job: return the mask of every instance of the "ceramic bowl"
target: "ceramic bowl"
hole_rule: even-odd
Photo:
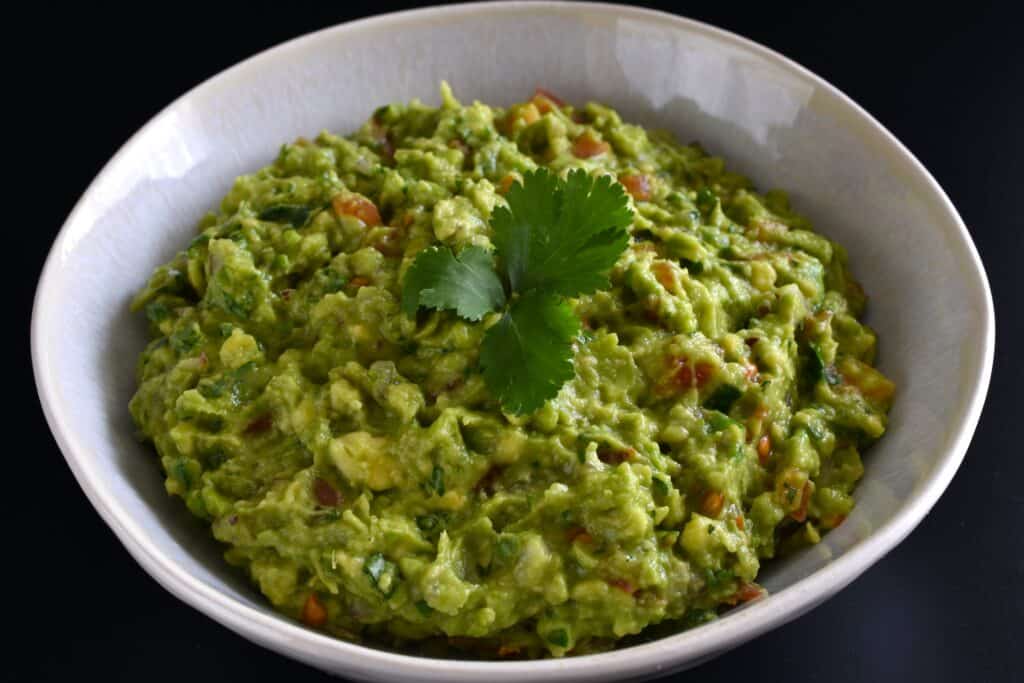
[[[841,92],[796,64],[743,38],[682,17],[615,5],[498,3],[434,8],[377,17],[323,30],[264,52],[212,78],[171,104],[129,140],[94,180],[63,226],[52,249],[37,290],[32,327],[33,364],[41,402],[54,435],[85,494],[141,566],[178,598],[254,642],[333,673],[383,681],[596,681],[649,676],[691,666],[796,617],[840,590],[899,543],[934,505],[965,455],[989,382],[995,333],[991,298],[982,265],[962,220],[936,181],[889,132]],[[221,560],[221,550],[164,489],[151,449],[138,444],[126,407],[135,385],[133,364],[146,339],[143,321],[128,313],[128,300],[155,268],[189,241],[198,219],[226,193],[235,177],[271,162],[282,142],[323,130],[350,132],[380,104],[416,97],[437,103],[440,80],[448,79],[459,98],[503,105],[528,97],[539,84],[574,102],[600,100],[617,108],[626,119],[674,131],[682,141],[697,140],[763,187],[783,187],[819,230],[848,247],[852,268],[871,297],[868,321],[880,334],[880,368],[899,385],[888,434],[868,452],[856,509],[843,525],[800,555],[765,565],[760,579],[771,594],[711,624],[611,653],[532,662],[471,662],[411,657],[329,638],[280,616]]]

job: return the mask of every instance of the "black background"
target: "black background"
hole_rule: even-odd
[[[969,227],[988,270],[997,310],[996,362],[986,408],[965,463],[935,509],[908,540],[831,601],[798,620],[685,674],[677,680],[890,681],[1003,681],[1024,679],[1024,451],[1021,447],[1022,330],[1020,272],[1024,228],[1021,195],[1024,190],[1024,45],[1015,15],[982,2],[860,6],[826,2],[709,3],[705,2],[660,3],[661,8],[719,25],[778,50],[830,81],[865,107],[909,147],[945,188]],[[364,8],[345,4],[249,3],[229,9],[137,6],[136,10],[82,7],[46,9],[32,21],[6,26],[9,37],[26,31],[32,46],[6,65],[18,87],[7,86],[4,109],[26,119],[11,141],[26,164],[7,166],[21,181],[5,184],[7,199],[30,202],[17,225],[8,214],[7,270],[15,275],[16,338],[8,396],[34,396],[27,347],[31,300],[41,264],[64,218],[100,168],[129,136],[172,99],[236,61],[292,37],[362,15],[400,9],[401,4],[380,2]],[[254,646],[168,595],[133,562],[80,492],[47,429],[36,400],[7,409],[22,443],[8,449],[4,479],[4,572],[14,569],[18,577],[4,582],[5,621],[17,634],[0,666],[16,680],[182,681],[187,680],[333,680],[318,672]]]

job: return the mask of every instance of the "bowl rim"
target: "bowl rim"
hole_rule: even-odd
[[[494,681],[517,681],[528,675],[553,680],[611,679],[629,675],[664,673],[720,653],[799,616],[850,583],[904,539],[919,524],[948,485],[962,461],[979,419],[991,377],[995,338],[993,301],[985,270],[967,228],[941,186],[903,144],[858,104],[825,80],[777,52],[731,32],[691,19],[651,9],[606,3],[510,1],[433,6],[373,16],[320,29],[266,49],[214,75],[171,102],[128,139],[91,182],[61,228],[49,252],[36,289],[31,320],[31,353],[35,382],[46,420],[66,461],[90,502],[136,561],[168,592],[235,632],[270,649],[317,666],[378,679],[422,679],[436,677],[464,682],[485,674]],[[652,21],[698,34],[742,50],[783,69],[826,94],[844,109],[849,121],[885,143],[884,150],[936,199],[936,206],[957,229],[951,235],[966,266],[963,275],[975,291],[979,287],[984,300],[981,327],[971,360],[977,367],[940,456],[929,474],[891,519],[833,561],[787,588],[701,627],[610,652],[557,659],[504,662],[439,659],[402,654],[361,645],[312,631],[282,616],[262,613],[190,575],[149,539],[143,528],[132,519],[90,463],[90,452],[66,421],[44,326],[61,275],[61,255],[72,248],[82,226],[88,224],[90,195],[134,148],[177,107],[200,91],[213,90],[243,71],[254,69],[305,44],[334,38],[348,32],[475,15],[508,15],[554,11]]]

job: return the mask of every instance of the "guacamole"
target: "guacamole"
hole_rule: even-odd
[[[226,548],[225,560],[247,574],[275,608],[315,629],[347,639],[460,656],[523,658],[597,652],[656,623],[685,629],[764,593],[755,582],[761,562],[816,542],[850,513],[864,449],[883,434],[894,385],[873,367],[877,337],[859,321],[865,301],[841,246],[814,232],[779,191],[760,192],[697,144],[680,145],[670,135],[625,122],[610,108],[594,103],[574,108],[544,90],[508,109],[458,102],[445,84],[440,108],[414,102],[380,107],[356,133],[343,137],[328,133],[284,145],[272,165],[240,178],[187,247],[155,272],[133,303],[148,318],[152,339],[140,358],[131,415],[160,458],[169,493],[180,498]],[[540,166],[563,178],[574,168],[621,183],[632,211],[627,247],[607,274],[608,287],[567,301],[583,326],[573,342],[571,378],[537,410],[521,415],[506,410],[481,377],[480,345],[496,314],[468,321],[450,311],[402,310],[402,280],[418,253],[432,247],[493,249],[491,216],[515,183]]]

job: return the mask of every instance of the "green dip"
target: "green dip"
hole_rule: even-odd
[[[859,321],[865,296],[848,272],[843,248],[812,231],[779,191],[762,194],[699,147],[622,121],[616,112],[595,102],[576,109],[543,92],[509,109],[458,103],[445,84],[440,109],[417,102],[382,107],[354,134],[285,144],[272,165],[239,179],[190,245],[154,273],[133,304],[148,317],[153,339],[141,356],[130,414],[160,456],[168,491],[209,524],[228,561],[245,572],[278,610],[338,637],[480,657],[534,657],[599,651],[658,622],[698,625],[727,607],[762,595],[755,581],[761,561],[815,542],[850,513],[863,449],[883,434],[894,385],[873,368],[876,335]],[[635,215],[629,247],[610,273],[611,288],[570,302],[584,325],[575,353],[576,376],[539,410],[523,417],[504,413],[478,372],[479,343],[494,315],[472,324],[449,312],[400,312],[402,276],[418,252],[433,244],[491,247],[489,215],[513,182],[540,165],[562,175],[574,168],[615,176],[627,189]]]

